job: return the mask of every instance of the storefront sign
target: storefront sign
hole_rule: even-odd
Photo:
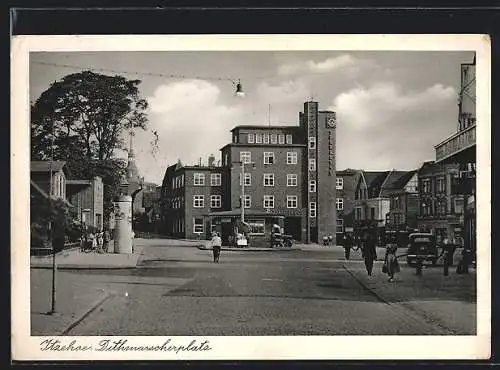
[[[298,209],[267,209],[267,212],[273,214],[279,214],[285,216],[300,216],[302,215],[302,211]]]
[[[335,173],[335,157],[334,159],[335,154],[334,143],[333,138],[332,131],[329,131],[328,142],[328,175],[332,177]]]

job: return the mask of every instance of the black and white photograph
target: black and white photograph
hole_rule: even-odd
[[[12,176],[18,180],[13,191],[13,298],[13,350],[23,359],[130,359],[134,356],[156,359],[233,358],[255,359],[294,358],[488,358],[490,349],[490,234],[489,143],[483,140],[490,130],[489,43],[479,35],[448,36],[353,36],[266,36],[262,39],[203,37],[111,37],[19,37],[12,62],[14,98]]]

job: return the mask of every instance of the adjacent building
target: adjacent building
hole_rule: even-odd
[[[401,226],[403,222],[407,225],[408,221],[416,218],[416,214],[415,208],[419,208],[413,203],[417,198],[416,190],[417,176],[416,171],[402,171],[392,170],[390,171],[360,171],[356,187],[354,205],[354,233],[362,236],[370,233],[380,241],[382,241],[385,234],[387,223],[391,225],[396,221]]]
[[[386,217],[386,230],[391,229],[395,231],[404,231],[417,229],[417,218],[419,214],[418,170],[414,170],[407,172],[393,182],[387,185],[385,189],[382,190],[382,193],[387,195],[390,200],[389,211]]]
[[[430,232],[436,235],[437,242],[441,242],[446,237],[451,238],[456,232],[461,231],[462,224],[461,217],[463,210],[463,200],[462,195],[456,192],[454,188],[459,182],[459,165],[438,163],[434,161],[429,161],[424,163],[418,171],[419,183],[418,187],[419,191],[420,209],[418,217],[418,228],[422,231]]]
[[[66,191],[69,202],[75,207],[78,221],[87,226],[91,226],[99,230],[103,230],[104,200],[104,186],[101,177],[97,176],[90,180],[66,180]]]
[[[447,227],[449,234],[453,228],[453,233],[446,236],[450,237],[459,236],[463,238],[464,245],[475,250],[476,246],[476,63],[474,55],[472,62],[462,63],[460,67],[461,83],[459,95],[457,131],[435,146],[435,162],[438,171],[442,171],[443,166],[454,173],[449,175],[454,179],[450,184],[450,195],[453,199],[453,214],[461,213],[457,224],[455,218],[451,220],[454,226]],[[447,205],[450,210],[452,205]]]
[[[336,231],[337,239],[345,233],[354,233],[354,202],[356,194],[356,188],[360,174],[360,170],[350,169],[344,169],[346,170],[336,171],[335,188],[336,186],[336,199],[337,223]]]
[[[37,186],[39,188],[45,192],[49,197],[66,200],[66,180],[69,176],[69,172],[65,161],[30,161],[30,175],[31,179]]]
[[[244,125],[236,126],[231,130],[232,140],[221,149],[222,164],[216,166],[212,155],[207,166],[185,166],[180,162],[167,168],[162,186],[162,220],[166,234],[178,237],[205,237],[213,230],[221,230],[224,243],[230,243],[230,236],[236,231],[246,228],[250,238],[257,242],[266,242],[267,232],[273,224],[277,224],[298,241],[317,242],[326,236],[335,236],[337,227],[336,208],[336,178],[335,163],[336,127],[335,112],[318,110],[318,103],[310,101],[304,104],[304,112],[299,113],[299,126]]]

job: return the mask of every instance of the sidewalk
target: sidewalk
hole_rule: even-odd
[[[99,253],[91,252],[90,253],[82,252],[78,249],[69,250],[56,254],[56,263],[58,269],[111,269],[134,268],[136,267],[142,255],[143,247],[136,245],[134,240],[134,253],[132,254]],[[30,268],[52,268],[52,256],[31,256],[30,261]],[[113,250],[113,245],[110,245],[110,250]]]
[[[363,265],[357,264],[344,263],[344,267],[357,281],[381,300],[389,304],[396,304],[457,335],[462,334],[474,335],[476,331],[476,270],[471,268],[468,275],[460,275],[455,273],[455,266],[451,267],[448,276],[444,276],[442,267],[428,267],[423,269],[422,276],[416,276],[416,269],[407,266],[404,262],[400,263],[401,271],[395,278],[395,282],[388,282],[387,275],[381,272],[383,261],[377,261],[374,266],[372,277],[368,277]]]
[[[63,271],[57,271],[56,309],[56,313],[51,315],[47,314],[51,307],[51,299],[52,271],[45,269],[32,268],[30,274],[30,311],[31,335],[35,336],[40,335],[65,335],[70,329],[76,325],[108,299],[113,296],[115,292],[108,286],[102,283],[89,284],[87,280],[81,279],[74,273]]]

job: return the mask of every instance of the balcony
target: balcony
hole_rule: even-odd
[[[435,146],[436,156],[436,162],[441,162],[456,156],[461,153],[463,153],[468,149],[475,148],[476,142],[476,124],[474,124],[454,134]]]

